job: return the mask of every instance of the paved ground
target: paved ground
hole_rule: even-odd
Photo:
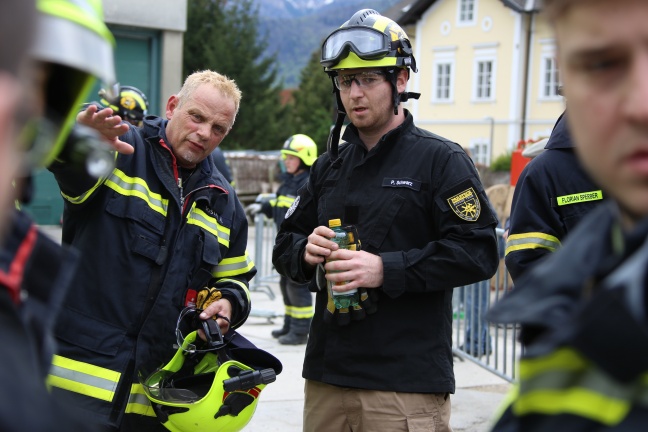
[[[283,319],[270,319],[251,316],[239,331],[259,347],[273,354],[283,362],[284,370],[277,378],[276,382],[269,385],[263,390],[256,413],[246,430],[253,432],[298,432],[302,430],[303,381],[301,374],[304,350],[304,346],[283,346],[270,336],[270,332],[281,325]],[[452,411],[451,424],[455,432],[487,432],[489,423],[510,386],[508,382],[467,360],[455,359],[455,371],[457,386],[456,394],[452,396]],[[268,311],[282,314],[283,307],[277,286],[273,291],[278,295],[274,300],[270,300],[267,294],[260,292],[253,292],[253,315]]]
[[[269,285],[275,295],[274,300],[264,291],[252,292],[253,314],[239,331],[259,347],[273,354],[282,361],[284,369],[275,382],[267,386],[262,392],[256,413],[245,430],[251,432],[300,432],[302,428],[303,382],[301,371],[305,346],[282,346],[269,333],[282,324],[282,318],[270,319],[259,316],[267,313],[271,316],[281,315],[284,311],[277,283]],[[468,360],[455,359],[456,393],[451,397],[452,405],[451,425],[455,432],[488,432],[490,422],[510,386],[508,382]],[[56,227],[40,227],[55,240],[60,241],[60,229]],[[250,246],[254,244],[254,239],[251,235]]]

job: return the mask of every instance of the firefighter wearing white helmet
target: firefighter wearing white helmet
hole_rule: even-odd
[[[70,116],[75,114],[82,99],[81,95],[93,73],[83,66],[96,59],[104,77],[113,75],[111,37],[94,39],[83,32],[74,32],[75,20],[91,25],[94,15],[82,9],[83,2],[18,0],[3,0],[0,4],[0,89],[0,129],[3,172],[3,190],[14,174],[14,194],[24,196],[25,184],[21,179],[30,177],[33,168],[46,165],[64,148],[71,131]],[[0,375],[3,402],[0,407],[0,431],[97,431],[74,406],[66,404],[52,394],[46,383],[47,373],[53,369],[52,360],[57,348],[53,334],[54,327],[78,263],[78,253],[70,248],[65,248],[40,231],[28,215],[3,199],[0,250],[0,344],[6,348]],[[77,65],[72,60],[82,58],[81,47],[87,48],[89,56]],[[93,56],[105,52],[109,62],[102,62]],[[77,48],[68,49],[71,41]],[[15,113],[8,111],[15,105]],[[21,136],[14,136],[12,128]]]
[[[340,115],[329,142],[329,151],[313,162],[308,183],[301,188],[279,229],[273,250],[273,263],[280,274],[298,283],[307,283],[316,298],[313,319],[307,342],[302,376],[306,379],[305,390],[304,423],[308,430],[334,432],[353,430],[402,432],[414,430],[450,431],[450,395],[455,389],[452,360],[452,288],[489,279],[495,272],[499,261],[495,228],[497,223],[473,163],[460,145],[415,126],[412,115],[399,103],[413,96],[407,89],[410,69],[416,70],[411,44],[404,31],[393,21],[372,10],[361,10],[323,41],[321,63],[334,83]],[[340,219],[343,225],[355,225],[362,250],[339,249],[331,239],[336,234],[328,226],[331,219]],[[328,281],[339,294],[357,289],[360,305],[338,309],[326,287]],[[338,150],[336,133],[347,115],[350,121]]]
[[[247,207],[247,211],[252,217],[260,212],[269,218],[273,218],[277,228],[277,230],[295,201],[298,190],[308,181],[310,168],[317,158],[317,145],[307,134],[294,134],[284,142],[281,152],[285,172],[282,176],[283,181],[274,196],[268,197],[262,196],[258,197],[256,202]],[[313,314],[312,295],[308,288],[307,284],[297,283],[284,276],[280,276],[280,287],[284,304],[284,321],[282,327],[271,332],[272,336],[278,339],[279,343],[285,345],[298,345],[306,343]]]

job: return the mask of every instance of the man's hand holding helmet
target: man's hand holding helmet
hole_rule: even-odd
[[[218,324],[222,333],[224,334],[229,330],[232,313],[232,307],[230,302],[222,297],[221,291],[216,288],[203,287],[202,289],[198,291],[196,299],[196,308],[202,310],[199,317],[204,320],[210,319],[214,319]]]

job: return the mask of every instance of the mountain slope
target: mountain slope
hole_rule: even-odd
[[[320,50],[322,42],[327,35],[351,17],[356,11],[366,8],[371,8],[383,13],[399,0],[347,0],[343,2],[306,0],[257,0],[259,5],[260,36],[265,37],[268,44],[266,55],[277,58],[278,64],[278,75],[283,80],[285,88],[291,88],[298,87],[299,83],[300,72],[307,62],[313,51]]]

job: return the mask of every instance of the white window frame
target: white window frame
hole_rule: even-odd
[[[470,142],[470,150],[473,161],[476,164],[481,164],[485,166],[490,166],[491,160],[490,161],[491,153],[491,146],[490,139],[484,138],[473,138]]]
[[[438,52],[434,55],[432,71],[432,83],[431,87],[432,89],[431,102],[435,104],[449,104],[454,102],[455,68],[455,51],[450,52],[447,51],[443,52]],[[440,90],[439,85],[439,78],[438,71],[440,66],[448,66],[447,87],[447,97],[439,97],[438,94]]]
[[[495,101],[497,73],[497,59],[494,50],[488,50],[488,53],[484,52],[476,54],[473,61],[473,76],[472,101],[476,103],[487,102],[493,102]],[[490,95],[487,97],[478,97],[478,91],[480,83],[480,74],[479,67],[481,63],[485,63],[487,62],[491,62],[490,81]]]
[[[477,20],[477,8],[478,0],[457,0],[456,24],[458,27],[467,26],[472,26],[476,24]],[[463,5],[472,5],[472,15],[471,19],[463,19]]]
[[[561,86],[560,76],[555,57],[555,53],[553,47],[548,47],[544,46],[542,52],[540,62],[540,74],[538,99],[542,101],[554,101],[561,100],[562,96],[557,93],[557,88]],[[548,86],[552,86],[556,89],[555,93],[546,94]],[[551,78],[547,78],[551,73]]]

